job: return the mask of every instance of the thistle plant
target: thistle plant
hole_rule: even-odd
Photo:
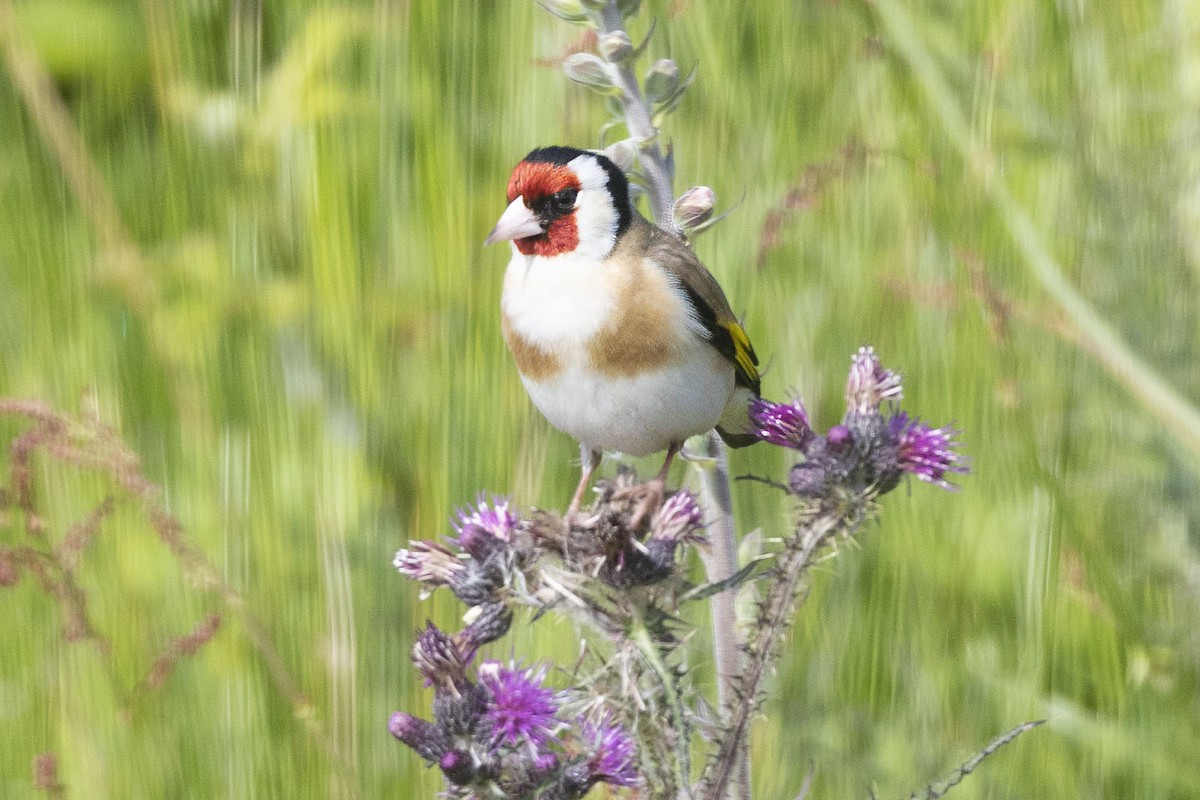
[[[748,737],[751,720],[766,696],[765,678],[785,653],[780,645],[803,599],[808,572],[819,554],[859,532],[880,510],[879,499],[910,477],[948,491],[970,469],[953,428],[931,426],[900,408],[904,387],[899,373],[884,366],[870,346],[853,354],[845,385],[846,410],[839,424],[818,432],[802,402],[755,401],[750,410],[757,439],[796,453],[785,481],[767,480],[793,497],[796,517],[776,550],[738,567],[724,453],[716,436],[708,437],[712,466],[701,471],[703,492],[675,491],[648,520],[636,512],[635,474],[626,468],[597,484],[594,504],[567,522],[556,510],[518,509],[509,499],[485,495],[457,513],[450,532],[439,539],[411,542],[393,560],[398,571],[430,592],[445,587],[468,607],[461,631],[445,633],[430,623],[417,634],[411,659],[433,692],[431,719],[397,711],[388,724],[391,733],[444,775],[446,798],[581,798],[598,784],[636,789],[639,798],[750,798]],[[634,67],[649,48],[652,32],[636,45],[625,27],[639,5],[635,0],[538,0],[558,18],[594,29],[595,52],[575,53],[562,61],[566,76],[605,95],[613,116],[604,133],[623,124],[628,135],[604,151],[628,173],[661,227],[686,240],[717,222],[715,192],[703,186],[673,195],[673,153],[659,143],[659,127],[695,78],[695,69],[682,78],[676,62],[659,57],[638,78]],[[503,663],[485,658],[480,650],[505,635],[516,619],[533,622],[547,615],[568,616],[585,634],[581,657],[570,668],[543,663]],[[699,602],[712,621],[718,681],[715,694],[694,680],[688,666],[691,607]],[[951,788],[984,759],[1036,723],[1026,723],[992,742],[938,786]],[[760,596],[743,642],[732,599],[736,590],[755,582]],[[707,580],[695,584],[686,563],[694,550],[706,562]],[[932,783],[925,796],[941,796]]]
[[[846,411],[841,422],[822,433],[813,428],[804,404],[757,401],[751,411],[758,439],[797,452],[784,487],[797,501],[797,521],[779,549],[724,580],[696,585],[687,579],[687,553],[708,548],[704,515],[695,495],[684,489],[671,494],[649,521],[635,524],[636,504],[628,490],[637,478],[628,469],[599,484],[597,501],[570,526],[553,510],[518,511],[508,499],[485,496],[455,514],[450,533],[439,540],[414,541],[395,555],[393,566],[428,592],[444,587],[469,607],[461,631],[446,633],[430,623],[416,637],[411,660],[433,691],[432,721],[397,711],[388,725],[393,735],[445,774],[447,797],[579,798],[597,783],[640,788],[650,797],[726,797],[744,751],[749,722],[764,697],[763,679],[783,654],[778,644],[791,623],[800,589],[817,552],[839,539],[853,536],[878,510],[878,498],[899,486],[907,475],[944,489],[954,489],[951,478],[969,471],[953,429],[924,425],[898,407],[903,393],[900,375],[882,365],[870,346],[854,353],[846,383]],[[687,668],[685,607],[730,591],[750,580],[765,585],[750,638],[742,647],[743,666],[732,687],[735,699],[724,715],[714,715]],[[541,664],[522,666],[481,659],[479,649],[504,636],[521,607],[533,615],[563,614],[590,633],[583,659],[570,671]],[[703,753],[692,753],[696,735],[709,744]],[[693,765],[705,764],[696,784]]]
[[[763,679],[780,655],[779,641],[791,622],[798,592],[816,553],[839,537],[850,537],[878,510],[877,499],[898,486],[907,474],[942,488],[953,488],[949,478],[969,470],[951,430],[918,423],[897,407],[903,391],[898,374],[882,366],[872,348],[862,348],[853,356],[846,387],[847,409],[842,422],[822,434],[813,429],[802,403],[757,402],[752,410],[758,439],[798,452],[786,484],[798,505],[797,523],[780,550],[719,583],[691,584],[681,563],[690,550],[706,548],[704,516],[695,496],[684,489],[671,494],[649,521],[634,525],[636,505],[627,490],[636,478],[628,469],[599,485],[597,502],[569,527],[555,511],[520,512],[506,499],[485,496],[456,514],[451,533],[440,540],[416,541],[397,552],[393,562],[398,571],[431,592],[443,586],[470,607],[462,630],[448,634],[430,623],[417,635],[411,659],[434,693],[431,721],[397,711],[388,724],[393,735],[445,774],[447,797],[579,798],[598,783],[643,789],[649,797],[725,797],[741,759],[750,720],[764,696]],[[751,580],[767,584],[734,690],[737,700],[723,717],[714,716],[687,669],[685,608]],[[479,648],[504,636],[521,606],[537,617],[548,613],[566,615],[592,634],[583,658],[573,671],[553,670],[562,688],[550,688],[551,666],[504,664],[479,658]],[[694,785],[694,734],[709,743],[699,785]]]

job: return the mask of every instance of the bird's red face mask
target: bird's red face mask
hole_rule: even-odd
[[[521,254],[550,257],[574,251],[579,242],[579,231],[575,216],[576,202],[581,186],[578,176],[569,167],[550,163],[522,161],[514,170],[509,182],[507,195],[510,204],[484,243],[488,244],[511,239]]]

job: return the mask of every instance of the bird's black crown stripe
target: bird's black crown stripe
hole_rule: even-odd
[[[629,184],[624,172],[608,158],[598,152],[563,146],[549,146],[535,149],[526,156],[524,160],[533,163],[547,163],[564,166],[581,155],[591,155],[607,174],[607,184],[618,215],[618,221],[616,233],[618,237],[626,231],[632,220],[632,206],[629,195]]]

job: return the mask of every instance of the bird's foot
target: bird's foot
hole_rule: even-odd
[[[597,520],[597,509],[593,507],[580,507],[581,504],[571,503],[561,517],[564,535],[569,535],[574,531],[584,531],[594,528]]]
[[[580,480],[574,492],[563,519],[565,530],[567,534],[581,521],[582,515],[580,510],[585,492],[590,482],[590,478],[601,460],[601,452],[587,447],[581,444],[581,458],[583,466]]]
[[[618,490],[613,496],[613,500],[636,500],[637,504],[629,522],[629,530],[637,531],[645,519],[655,513],[663,505],[665,490],[665,477],[657,476],[642,484],[628,487]]]
[[[562,518],[564,533],[569,535],[576,527],[580,527],[585,515],[578,507],[573,506],[568,508]]]

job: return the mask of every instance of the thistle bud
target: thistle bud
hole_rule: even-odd
[[[447,750],[438,760],[438,764],[447,778],[453,783],[461,785],[469,784],[474,778],[477,772],[476,766],[469,754],[461,750]]]
[[[597,47],[603,58],[611,63],[624,63],[633,53],[634,49],[630,38],[626,32],[618,30],[604,35],[599,38]]]
[[[436,689],[433,704],[434,721],[447,737],[453,739],[457,737],[468,736],[475,732],[481,723],[488,706],[488,694],[486,690],[468,681],[464,683],[458,693]]]
[[[562,65],[564,73],[573,81],[602,92],[609,92],[615,88],[607,66],[598,56],[588,53],[575,53],[564,60]]]
[[[789,474],[788,484],[792,492],[800,498],[817,498],[825,494],[829,483],[829,477],[825,459],[811,459],[793,466]]]
[[[694,229],[707,221],[711,218],[716,200],[715,192],[711,188],[704,186],[697,186],[688,190],[676,200],[673,209],[673,216],[676,226],[686,232]]]
[[[449,741],[439,727],[429,722],[403,712],[396,712],[390,717],[388,726],[390,733],[396,738],[411,748],[424,759],[431,762],[439,761],[449,748]]]
[[[492,601],[476,606],[470,611],[471,619],[466,627],[455,636],[456,642],[469,660],[481,646],[501,638],[509,629],[513,619],[513,611],[504,603]]]
[[[418,635],[412,651],[412,660],[427,681],[436,687],[460,689],[466,684],[465,668],[462,657],[456,645],[450,637],[434,626],[432,622],[427,622],[427,628]]]
[[[660,103],[669,99],[679,86],[679,74],[678,67],[672,59],[660,59],[651,65],[646,75],[644,83],[644,89],[647,100],[652,104]]]
[[[836,452],[842,451],[853,442],[853,434],[847,426],[838,424],[830,428],[826,435],[827,444],[830,449]]]

